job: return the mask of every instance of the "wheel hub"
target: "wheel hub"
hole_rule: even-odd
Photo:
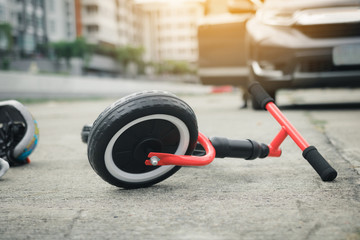
[[[148,154],[151,152],[162,152],[163,147],[163,143],[158,139],[153,138],[149,138],[141,141],[135,148],[133,154],[133,158],[134,158],[136,162],[140,162],[144,163],[147,158],[148,158]]]

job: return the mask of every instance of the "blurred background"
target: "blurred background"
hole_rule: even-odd
[[[338,87],[360,87],[360,2],[355,0],[336,1],[332,0],[311,1],[307,0],[270,0],[266,1],[252,0],[177,0],[170,1],[160,0],[0,0],[0,72],[9,71],[36,74],[56,74],[62,76],[88,76],[118,79],[151,79],[182,82],[215,86],[211,91],[224,91],[237,87],[244,89],[251,80],[259,81],[274,98],[279,89]],[[253,101],[252,108],[259,108]],[[244,94],[244,106],[248,97]],[[0,79],[9,78],[4,74]]]
[[[5,70],[9,69],[13,70],[47,72],[66,73],[78,75],[84,75],[113,76],[164,73],[194,73],[198,56],[197,37],[197,21],[205,15],[207,2],[203,1],[158,1],[114,0],[107,1],[93,0],[18,0],[14,1],[6,0],[0,0],[0,29],[1,69]]]

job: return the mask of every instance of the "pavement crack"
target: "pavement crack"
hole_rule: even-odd
[[[320,223],[316,223],[309,231],[306,236],[305,239],[310,239],[310,237],[316,233],[321,227],[321,224]]]
[[[338,146],[329,135],[326,130],[326,128],[324,128],[323,134],[326,138],[327,142],[331,145],[334,150],[344,161],[350,165],[352,170],[358,175],[360,176],[360,172],[356,170],[356,169],[352,162],[344,152],[341,147]]]
[[[352,166],[353,166],[352,162],[351,161],[342,150],[329,135],[327,131],[326,125],[326,121],[324,120],[319,120],[310,114],[312,113],[307,112],[306,115],[311,123],[312,123],[319,132],[323,134],[326,139],[327,142],[338,155],[346,162]],[[360,175],[360,172],[356,171],[355,167],[352,167],[352,168],[357,175]]]
[[[360,171],[356,169],[356,168],[352,162],[346,154],[340,145],[336,143],[334,139],[330,137],[330,135],[327,130],[326,125],[326,121],[316,119],[311,113],[307,112],[305,113],[311,123],[318,129],[320,133],[322,133],[326,140],[326,141],[331,147],[336,154],[350,167],[346,169],[348,169],[357,175],[356,177],[348,178],[347,180],[356,186],[354,190],[352,198],[359,203],[360,199],[360,186],[358,178],[359,175],[360,177]]]
[[[67,231],[64,235],[64,238],[69,238],[74,227],[74,226],[76,223],[81,217],[81,215],[84,210],[82,209],[80,210],[78,210],[75,215],[72,219],[70,223],[69,227]]]
[[[296,206],[299,213],[300,219],[305,223],[314,224],[309,230],[306,235],[304,239],[309,239],[323,226],[318,222],[312,223],[310,222],[313,222],[313,214],[314,210],[309,207],[306,202],[304,202],[300,200],[296,200]]]

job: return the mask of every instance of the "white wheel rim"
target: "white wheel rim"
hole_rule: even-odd
[[[168,172],[175,167],[174,165],[166,166],[162,166],[152,171],[144,173],[138,174],[129,173],[122,170],[117,167],[113,159],[112,154],[114,145],[116,141],[119,137],[122,134],[128,129],[135,125],[144,121],[159,119],[168,121],[175,125],[179,132],[180,136],[180,141],[177,149],[174,154],[177,155],[184,155],[188,147],[190,136],[189,131],[187,127],[184,122],[174,116],[162,114],[154,114],[137,119],[127,124],[118,131],[113,136],[109,142],[106,148],[104,156],[105,161],[105,165],[110,174],[114,177],[122,181],[128,182],[135,183],[143,182],[152,180]]]

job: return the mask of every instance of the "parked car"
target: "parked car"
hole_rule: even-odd
[[[238,26],[233,28],[224,35],[225,24],[205,24],[199,26],[199,76],[204,84],[222,85],[229,84],[244,87],[250,81],[259,81],[272,97],[276,97],[276,91],[280,89],[338,87],[360,87],[360,0],[265,0],[265,2],[253,0],[230,0],[228,9],[236,16],[243,16],[242,21],[238,21]],[[242,75],[238,74],[229,79],[230,73],[236,73],[235,68],[242,69]],[[253,108],[258,109],[259,105],[253,101]],[[203,33],[212,29],[213,33],[205,35]],[[233,72],[223,66],[233,68]],[[237,31],[237,37],[233,37]],[[207,43],[206,48],[203,43]],[[209,66],[215,70],[210,70]]]
[[[353,87],[360,87],[360,1],[356,0],[291,0],[267,0],[259,8],[255,16],[248,21],[246,25],[249,72],[250,80],[259,81],[268,92],[275,98],[277,90],[284,88]],[[258,104],[253,101],[253,108],[259,108]]]

